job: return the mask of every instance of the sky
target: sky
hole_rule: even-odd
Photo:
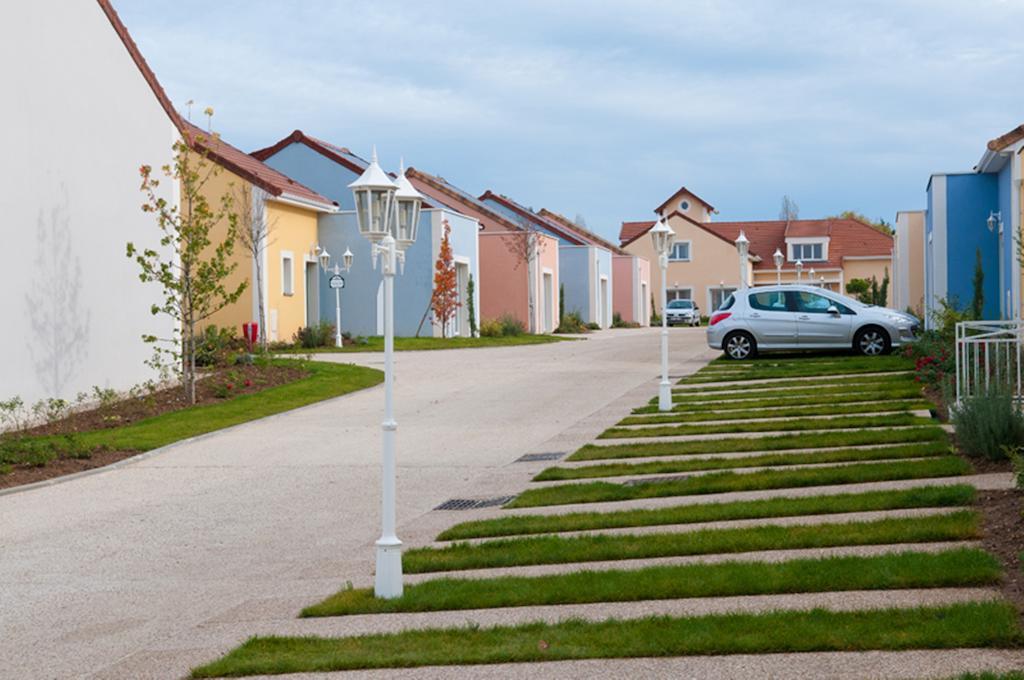
[[[777,219],[783,194],[793,197],[803,218],[825,217],[848,209],[893,222],[897,210],[923,209],[927,179],[932,172],[968,171],[979,161],[988,140],[1024,122],[1024,89],[1021,85],[1022,42],[1013,27],[1024,25],[1024,1],[960,1],[650,0],[608,2],[575,0],[350,2],[346,0],[114,0],[115,6],[177,108],[194,99],[193,120],[208,105],[216,110],[212,125],[229,142],[247,151],[270,145],[297,128],[368,157],[374,144],[385,168],[396,169],[399,159],[478,194],[490,188],[525,205],[582,217],[593,231],[616,238],[621,221],[652,219],[654,208],[683,185],[719,209],[715,220]]]

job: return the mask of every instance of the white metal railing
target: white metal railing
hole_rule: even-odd
[[[1022,397],[1022,345],[1024,341],[1024,323],[1020,320],[1005,320],[1001,321],[969,321],[956,323],[956,398],[958,404],[964,399],[998,390],[1011,395],[1019,402]]]

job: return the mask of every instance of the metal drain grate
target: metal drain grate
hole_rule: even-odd
[[[526,454],[515,460],[515,462],[527,462],[552,461],[561,459],[566,454],[563,452],[548,452],[544,453],[536,453]]]
[[[515,498],[515,496],[502,496],[482,499],[449,499],[435,508],[435,510],[450,510],[459,511],[501,506]]]

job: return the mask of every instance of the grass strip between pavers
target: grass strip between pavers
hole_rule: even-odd
[[[436,537],[438,541],[605,529],[698,523],[720,521],[831,514],[916,508],[958,507],[970,505],[975,500],[976,490],[968,485],[919,487],[905,490],[880,491],[846,494],[685,505],[655,509],[622,510],[609,512],[582,512],[559,515],[516,515],[460,523],[444,531]]]
[[[678,459],[631,464],[627,463],[614,463],[577,467],[550,467],[537,474],[533,481],[553,481],[634,475],[663,474],[734,468],[793,465],[935,457],[949,454],[949,445],[944,442],[938,441],[898,446],[861,449],[838,449],[824,450],[808,453],[776,453],[730,458],[704,458]]]
[[[913,370],[914,364],[912,360],[902,356],[893,355],[884,357],[852,358],[833,364],[826,364],[810,362],[780,362],[764,361],[741,367],[712,363],[698,372],[679,381],[681,385],[728,380],[732,381],[795,377],[813,377],[830,374],[847,376],[860,373],[881,373]]]
[[[962,511],[932,516],[786,526],[776,525],[736,528],[642,534],[589,534],[573,536],[537,536],[497,539],[476,543],[462,542],[443,547],[427,547],[412,549],[405,553],[403,564],[408,573],[417,573],[600,561],[833,547],[966,540],[980,536],[980,516],[972,511]]]
[[[649,442],[600,446],[589,444],[585,445],[568,457],[568,461],[580,461],[659,456],[669,456],[758,451],[776,451],[792,449],[806,449],[931,441],[948,442],[948,435],[940,426],[894,430],[888,429],[775,435],[752,438],[745,437],[679,442]]]
[[[965,587],[979,587],[999,583],[1002,572],[999,560],[982,550],[960,548],[937,553],[908,552],[875,556],[830,557],[779,562],[734,562],[650,567],[637,570],[586,571],[533,577],[512,576],[484,579],[443,578],[406,586],[402,597],[388,600],[376,597],[372,588],[342,590],[318,604],[304,609],[301,616],[314,617],[403,612],[417,612],[650,600],[891,589]]]
[[[913,376],[906,374],[894,374],[878,376],[833,377],[810,378],[799,380],[781,380],[752,384],[743,384],[743,380],[733,385],[710,385],[697,384],[686,387],[672,389],[673,395],[682,396],[720,392],[751,392],[755,394],[763,392],[799,392],[812,388],[834,388],[840,386],[877,386],[881,387],[902,385],[903,386],[915,384]]]
[[[796,652],[1014,647],[1023,644],[1015,607],[1006,603],[987,602],[916,608],[837,612],[822,609],[754,614],[720,614],[696,617],[650,617],[642,619],[590,622],[577,619],[552,624],[540,623],[484,628],[473,626],[416,630],[335,639],[316,637],[254,637],[220,659],[192,670],[192,678],[387,668],[528,662],[597,658],[661,657],[692,655],[753,654]]]
[[[627,425],[698,422],[725,420],[743,420],[757,418],[796,418],[815,415],[840,415],[927,410],[935,405],[923,399],[914,400],[877,400],[849,405],[831,401],[825,404],[803,405],[767,410],[755,408],[714,412],[697,411],[693,412],[674,412],[652,415],[631,415],[621,420],[617,425]]]
[[[779,421],[754,421],[707,424],[697,423],[693,424],[667,425],[637,429],[613,427],[606,430],[597,438],[607,439],[713,434],[770,432],[781,431],[809,431],[854,428],[878,428],[904,426],[923,426],[932,425],[938,422],[930,417],[924,417],[907,414],[895,414],[891,415],[857,415],[815,419],[807,418],[796,418]]]
[[[865,463],[805,469],[773,469],[741,473],[726,471],[668,480],[653,479],[644,483],[623,484],[601,481],[572,483],[526,490],[503,507],[511,508],[622,501],[673,496],[698,495],[746,491],[864,483],[895,480],[950,477],[970,474],[973,470],[968,462],[956,455],[913,461]]]
[[[921,387],[913,385],[897,389],[856,391],[844,390],[819,395],[809,394],[797,394],[790,396],[779,396],[761,397],[750,395],[726,399],[720,396],[714,401],[714,395],[684,400],[675,399],[673,409],[668,412],[660,412],[656,404],[650,404],[632,409],[632,413],[637,415],[652,414],[670,415],[674,413],[688,413],[692,412],[748,410],[764,407],[792,407],[804,405],[816,406],[824,402],[839,404],[870,402],[878,400],[897,401],[921,401]]]

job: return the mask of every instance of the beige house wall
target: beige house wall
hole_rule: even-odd
[[[668,223],[676,234],[676,242],[690,241],[690,260],[686,262],[669,262],[667,273],[667,288],[672,289],[690,288],[695,301],[703,314],[708,315],[711,296],[710,290],[724,284],[728,288],[738,288],[740,281],[739,258],[734,246],[715,235],[679,216],[669,218]],[[654,295],[654,309],[661,315],[661,271],[649,235],[646,234],[624,248],[627,252],[650,261],[650,287]]]
[[[868,259],[855,259],[845,258],[843,262],[844,288],[841,292],[845,294],[845,284],[854,278],[869,279],[875,277],[880,285],[888,271],[890,278],[890,284],[886,301],[886,306],[892,306],[893,292],[891,268],[891,257],[880,257]]]

